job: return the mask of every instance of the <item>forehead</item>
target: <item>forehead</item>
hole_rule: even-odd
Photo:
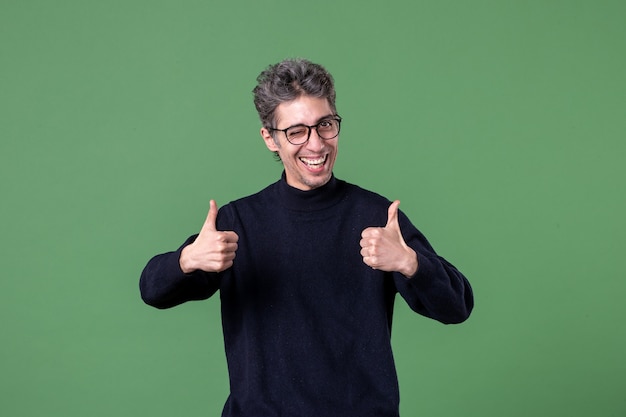
[[[333,114],[332,108],[326,98],[320,98],[303,95],[291,101],[281,103],[275,110],[275,117],[276,123],[279,128],[286,127],[297,124],[304,124],[311,125],[317,123],[322,118]]]

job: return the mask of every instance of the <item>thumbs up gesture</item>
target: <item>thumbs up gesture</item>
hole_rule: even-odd
[[[218,231],[216,228],[216,221],[218,209],[216,202],[211,199],[210,208],[207,217],[201,230],[195,241],[182,250],[179,262],[181,269],[184,273],[190,273],[196,270],[200,270],[208,272],[221,272],[231,267],[238,247],[237,243],[239,238],[237,234],[233,231]]]
[[[385,227],[371,227],[367,228],[362,232],[360,244],[361,248],[360,252],[363,258],[363,262],[374,269],[391,272],[394,271],[399,272],[408,277],[413,276],[417,271],[418,266],[417,255],[415,251],[406,245],[401,233],[398,221],[398,208],[401,202],[397,200],[390,205],[388,212],[388,220]]]

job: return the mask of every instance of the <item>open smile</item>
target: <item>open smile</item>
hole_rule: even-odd
[[[327,160],[329,154],[325,154],[325,155],[318,157],[299,157],[299,160],[307,166],[308,168],[313,169],[318,169],[324,166]]]

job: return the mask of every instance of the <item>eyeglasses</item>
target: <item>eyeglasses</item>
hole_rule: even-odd
[[[291,126],[285,129],[267,128],[271,131],[279,131],[283,132],[290,143],[294,145],[300,145],[305,143],[309,140],[311,133],[311,129],[315,129],[318,135],[321,139],[328,140],[333,139],[339,135],[342,118],[337,116],[331,118],[327,118],[322,120],[316,124],[310,126],[302,124]]]

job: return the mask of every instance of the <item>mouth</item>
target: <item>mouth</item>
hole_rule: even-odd
[[[299,157],[299,160],[309,168],[314,170],[322,168],[326,162],[328,157],[328,154],[322,156],[313,158],[314,157]]]

